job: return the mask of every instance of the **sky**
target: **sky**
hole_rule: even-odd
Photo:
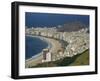
[[[73,22],[80,22],[85,25],[89,26],[89,15],[80,15],[66,14],[55,14],[51,13],[53,14],[49,13],[40,13],[26,12],[25,15],[25,25],[28,27],[54,27],[60,25],[62,25],[66,23]]]

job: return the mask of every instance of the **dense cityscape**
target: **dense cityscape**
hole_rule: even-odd
[[[50,28],[46,27],[41,27],[43,28],[39,27],[33,27],[29,28],[26,28],[26,35],[40,36],[40,37],[53,39],[59,41],[62,45],[61,49],[60,49],[56,52],[52,52],[51,50],[52,54],[50,62],[51,61],[55,61],[61,59],[65,57],[72,57],[83,52],[88,49],[89,49],[89,35],[88,28],[83,28],[77,31],[67,32],[59,32],[56,27],[48,27]]]

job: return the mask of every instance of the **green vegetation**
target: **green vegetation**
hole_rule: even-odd
[[[84,65],[89,65],[89,50],[88,50],[83,53],[78,57],[77,58],[74,62],[69,65],[71,66]]]
[[[62,66],[75,66],[79,65],[77,66],[82,65],[89,65],[89,50],[84,51],[83,53],[75,55],[76,56],[70,57],[66,57],[62,59],[55,61],[51,62],[47,62],[39,64],[38,64],[35,66],[30,67],[30,68],[37,67],[49,67]]]

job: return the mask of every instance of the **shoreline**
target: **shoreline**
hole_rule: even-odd
[[[39,38],[49,44],[48,45],[46,48],[49,48],[51,52],[52,51],[53,53],[57,52],[57,50],[61,47],[61,43],[60,45],[59,41],[55,40],[55,39],[43,37],[41,36],[36,36],[28,35],[26,36],[34,37],[38,37]],[[42,52],[39,53],[26,60],[25,61],[25,67],[28,68],[29,66],[33,66],[37,64],[42,62],[43,56],[42,57]]]
[[[46,38],[39,36],[26,35],[26,36],[39,38],[41,40],[47,43],[49,45],[45,48],[43,49],[49,48],[49,50],[52,46],[52,44],[46,40]],[[40,52],[35,55],[25,60],[28,61],[29,61],[36,58],[40,56],[42,52]]]

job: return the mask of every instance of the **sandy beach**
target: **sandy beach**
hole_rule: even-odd
[[[35,36],[40,38],[40,39],[45,41],[49,44],[47,48],[49,48],[52,53],[56,53],[60,48],[61,50],[61,45],[62,47],[61,43],[58,43],[60,42],[54,39],[50,38],[49,38],[38,36]],[[26,60],[25,63],[25,67],[27,68],[35,65],[39,63],[41,63],[43,58],[42,53],[40,53],[36,55],[31,58]],[[31,35],[31,37],[32,37],[32,36]],[[33,35],[33,37],[34,37],[34,36]]]

